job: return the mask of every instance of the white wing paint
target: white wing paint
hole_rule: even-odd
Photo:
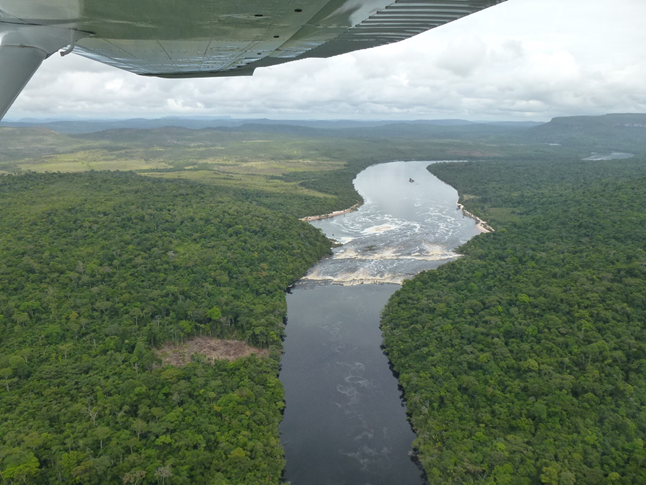
[[[0,0],[0,120],[44,59],[63,48],[94,60],[141,75],[176,78],[251,75],[255,69],[309,57],[327,57],[399,41],[505,1],[499,0],[137,0]]]

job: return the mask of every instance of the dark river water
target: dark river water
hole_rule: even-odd
[[[453,250],[480,232],[474,220],[464,216],[457,206],[458,192],[429,173],[426,168],[431,162],[394,162],[369,167],[356,177],[355,186],[366,202],[357,212],[311,223],[323,230],[327,236],[343,243],[332,256],[320,262],[287,294],[288,318],[280,378],[285,387],[286,407],[280,430],[286,457],[285,480],[293,485],[355,485],[424,484],[422,473],[411,459],[412,443],[415,437],[406,418],[406,410],[396,380],[380,347],[382,340],[379,324],[380,312],[404,279],[458,257]]]

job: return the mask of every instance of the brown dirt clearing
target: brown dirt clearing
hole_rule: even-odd
[[[266,349],[255,348],[242,341],[232,340],[224,340],[207,337],[197,337],[181,344],[168,343],[156,351],[156,355],[162,360],[163,365],[172,365],[178,367],[182,367],[191,362],[191,356],[195,354],[201,354],[206,356],[207,361],[212,363],[216,360],[235,360],[252,355],[256,355],[259,357],[265,357],[269,355],[269,351]]]

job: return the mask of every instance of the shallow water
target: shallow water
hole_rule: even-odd
[[[457,257],[453,250],[467,241],[479,232],[474,220],[463,215],[457,206],[458,193],[453,188],[438,179],[425,169],[431,162],[393,162],[369,167],[358,175],[355,181],[355,188],[363,196],[365,203],[358,211],[330,219],[311,222],[314,226],[322,229],[326,235],[344,244],[335,250],[333,257],[320,262],[305,276],[304,280],[343,284],[380,283],[399,283],[423,270],[436,268],[441,264]]]
[[[432,162],[395,162],[371,166],[356,177],[355,186],[366,202],[357,212],[311,223],[345,245],[334,250],[334,255],[320,262],[293,289],[287,297],[288,319],[280,379],[285,386],[286,400],[285,414],[280,429],[287,462],[284,479],[295,485],[359,485],[424,484],[421,472],[410,457],[415,436],[406,420],[405,409],[396,380],[380,347],[382,340],[379,324],[380,312],[402,280],[458,257],[453,250],[480,232],[474,220],[463,215],[457,207],[458,192],[429,173],[425,168]]]

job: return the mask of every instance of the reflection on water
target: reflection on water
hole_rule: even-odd
[[[408,424],[395,377],[390,372],[387,357],[379,350],[382,338],[379,326],[379,313],[389,298],[399,287],[395,285],[367,285],[351,287],[328,285],[311,288],[300,287],[287,297],[289,314],[281,375],[286,394],[286,406],[281,431],[287,462],[284,478],[294,485],[305,485],[422,484],[421,473],[408,456],[415,436]]]
[[[399,283],[423,270],[434,269],[444,262],[457,258],[453,250],[480,232],[474,220],[463,215],[456,205],[457,193],[453,188],[442,182],[426,170],[430,162],[394,162],[370,167],[359,174],[355,181],[356,190],[363,196],[365,203],[358,211],[330,219],[311,222],[315,226],[321,228],[326,235],[344,244],[334,250],[334,255],[315,266],[303,280],[318,281],[349,285],[368,283]]]
[[[295,485],[414,485],[424,483],[421,472],[410,457],[415,436],[407,421],[397,382],[380,347],[382,340],[379,324],[380,313],[391,295],[400,287],[396,284],[364,284],[369,283],[397,283],[423,270],[434,268],[458,256],[452,251],[479,232],[473,219],[465,217],[457,207],[457,192],[429,173],[426,168],[430,162],[394,162],[370,167],[357,176],[354,184],[366,202],[357,212],[311,223],[345,245],[335,249],[334,255],[317,264],[287,297],[288,319],[280,379],[285,386],[286,406],[280,429],[286,458],[285,480]]]

